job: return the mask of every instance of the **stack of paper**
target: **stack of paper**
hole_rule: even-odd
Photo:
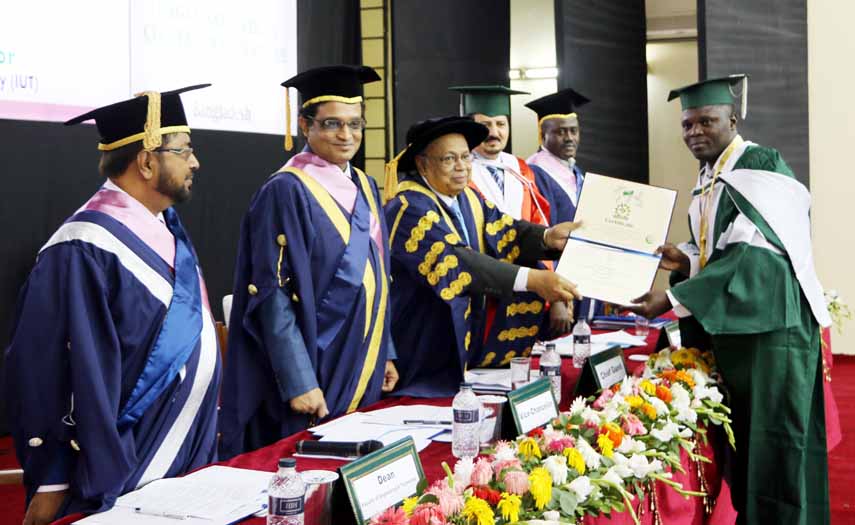
[[[504,394],[512,390],[511,383],[511,373],[510,369],[497,369],[484,368],[467,370],[465,374],[465,381],[472,384],[474,391],[478,393]]]
[[[370,412],[356,412],[309,429],[312,434],[319,436],[321,441],[338,441],[351,442],[371,440],[378,440],[387,445],[408,436],[414,439],[417,451],[421,451],[429,445],[433,437],[451,428],[452,413],[451,408],[427,405],[407,405],[390,407]],[[338,457],[332,459],[344,459]]]
[[[211,466],[183,477],[156,480],[137,490],[121,496],[111,510],[90,516],[76,522],[87,525],[174,525],[177,520],[181,520],[183,525],[227,525],[253,514],[264,508],[267,502],[266,490],[272,474],[268,472],[220,466]]]

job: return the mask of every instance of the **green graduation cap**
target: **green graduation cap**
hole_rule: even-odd
[[[510,95],[521,94],[529,94],[526,92],[514,90],[502,85],[473,85],[471,86],[450,86],[449,90],[459,92],[461,97],[460,108],[461,116],[478,113],[493,117],[502,115],[510,116]]]
[[[748,74],[735,74],[730,76],[706,80],[670,91],[668,101],[679,97],[681,102],[682,110],[711,105],[735,104],[738,95],[741,99],[741,118],[745,118],[747,111],[747,96]],[[735,88],[741,81],[743,85],[741,94],[737,95]]]

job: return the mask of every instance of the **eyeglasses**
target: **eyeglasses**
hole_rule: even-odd
[[[176,155],[180,156],[185,159],[189,159],[189,158],[193,153],[194,149],[191,147],[184,147],[180,148],[158,148],[153,151],[160,152],[165,152],[172,153]]]
[[[468,153],[465,153],[459,156],[450,153],[445,155],[437,157],[438,156],[426,156],[439,162],[444,169],[449,170],[453,168],[457,163],[459,161],[466,165],[472,164],[472,155]]]
[[[323,131],[341,131],[345,125],[353,132],[360,132],[365,129],[367,123],[364,118],[356,119],[345,122],[339,119],[334,118],[330,118],[319,120],[312,118],[307,119],[318,123]]]

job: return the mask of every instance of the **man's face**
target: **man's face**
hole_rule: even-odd
[[[486,158],[494,158],[506,148],[509,137],[509,122],[508,117],[503,115],[491,117],[477,113],[472,116],[475,121],[484,125],[489,129],[489,136],[479,145],[474,150]]]
[[[736,119],[731,106],[723,105],[711,105],[683,110],[681,121],[683,133],[683,139],[695,158],[703,162],[711,163],[715,161],[736,135]]]
[[[170,199],[174,203],[185,202],[191,198],[194,172],[201,166],[193,151],[192,144],[188,132],[165,135],[163,145],[156,150],[158,161],[158,177],[156,183],[156,191]]]
[[[542,125],[543,145],[549,152],[563,160],[568,160],[571,158],[575,158],[580,140],[580,130],[577,116],[568,118],[551,118],[544,121]]]
[[[329,162],[337,165],[343,169],[354,156],[360,147],[363,135],[364,123],[361,103],[349,104],[335,101],[320,103],[314,118],[310,119],[300,118],[300,127],[312,151],[317,155]]]
[[[436,191],[448,196],[455,197],[464,190],[468,184],[471,173],[471,158],[468,144],[462,134],[453,133],[442,136],[432,141],[424,151],[416,157],[416,164],[419,172]]]

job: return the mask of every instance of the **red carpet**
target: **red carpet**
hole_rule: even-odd
[[[830,453],[830,490],[832,525],[855,525],[855,356],[835,356],[834,361],[832,387],[839,410],[844,440]],[[23,488],[0,485],[0,525],[20,525],[23,518]],[[0,438],[0,468],[14,468],[16,464],[10,438]]]

